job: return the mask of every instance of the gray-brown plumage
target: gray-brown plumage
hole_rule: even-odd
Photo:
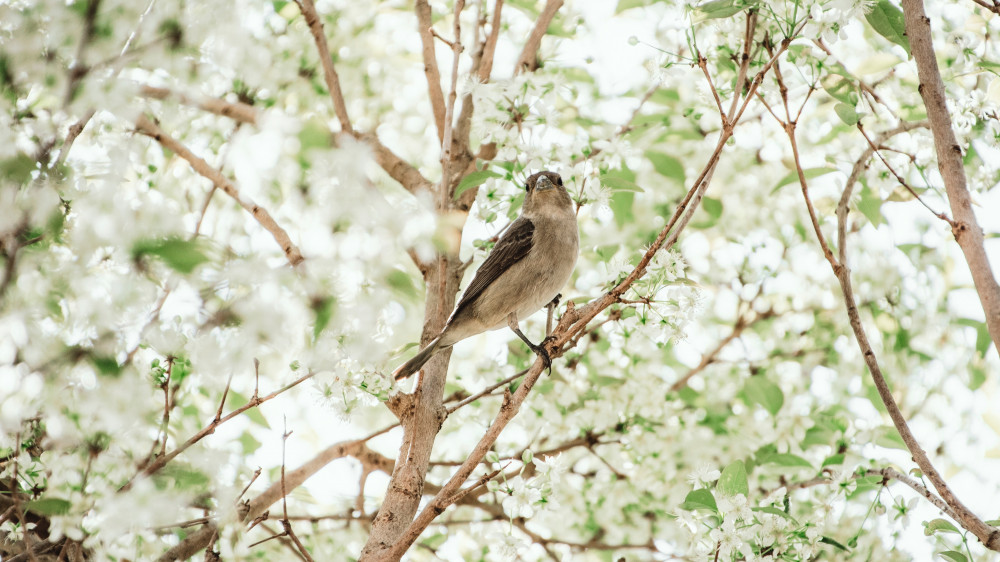
[[[549,358],[543,347],[534,344],[521,332],[518,321],[534,313],[553,300],[570,277],[578,256],[579,244],[575,209],[559,175],[553,172],[543,171],[531,175],[526,182],[526,193],[521,215],[513,222],[476,273],[442,332],[413,358],[393,372],[397,380],[413,375],[436,353],[470,336],[508,326],[549,365]]]

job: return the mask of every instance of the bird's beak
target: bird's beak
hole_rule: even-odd
[[[536,187],[536,192],[544,191],[546,190],[553,189],[555,186],[549,178],[549,177],[543,175],[537,180]]]

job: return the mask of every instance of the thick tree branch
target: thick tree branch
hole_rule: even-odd
[[[441,77],[436,58],[434,40],[432,34],[432,25],[431,9],[427,0],[416,0],[415,6],[418,22],[418,30],[421,40],[424,69],[428,85],[429,95],[438,136],[439,142],[444,139],[445,105],[441,84]]]
[[[933,135],[938,161],[938,167],[943,180],[955,223],[952,232],[966,259],[985,314],[986,322],[996,350],[1000,354],[1000,287],[995,278],[985,249],[983,232],[976,219],[967,185],[962,158],[962,150],[955,136],[946,102],[946,94],[933,47],[930,20],[925,14],[922,0],[902,0],[906,33],[910,41],[913,58],[916,64],[920,83],[918,89],[926,107]],[[1000,535],[996,540],[1000,546]]]
[[[256,219],[259,224],[272,235],[281,248],[292,267],[299,265],[304,259],[299,249],[291,240],[287,233],[274,219],[269,212],[238,191],[234,184],[227,179],[222,173],[194,154],[185,146],[175,139],[167,134],[157,125],[149,120],[144,116],[140,116],[136,122],[137,131],[154,139],[164,147],[174,152],[187,161],[202,176],[212,181],[215,186],[221,189],[236,201]]]
[[[523,72],[533,72],[539,67],[538,56],[538,51],[541,45],[541,41],[554,17],[563,4],[563,0],[547,0],[546,4],[542,12],[538,17],[535,26],[529,36],[516,63],[514,71],[515,76]]]

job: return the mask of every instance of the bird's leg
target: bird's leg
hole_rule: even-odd
[[[507,318],[507,323],[510,328],[522,341],[526,343],[531,350],[540,357],[542,358],[545,367],[551,374],[551,359],[548,353],[543,346],[537,345],[531,342],[523,333],[520,329],[516,313],[512,311]]]
[[[546,334],[546,339],[551,335],[555,308],[557,307],[561,298],[561,293],[556,295],[550,303],[546,305],[547,311]]]

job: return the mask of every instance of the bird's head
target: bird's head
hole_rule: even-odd
[[[528,177],[525,184],[526,194],[522,211],[528,216],[537,215],[550,215],[569,212],[575,216],[572,200],[567,192],[559,175],[549,171],[541,171]]]

